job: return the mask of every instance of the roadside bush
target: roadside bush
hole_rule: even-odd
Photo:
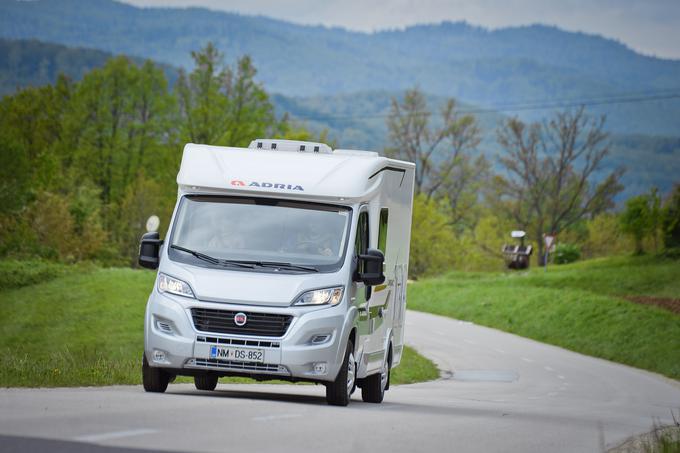
[[[432,200],[427,200],[425,196],[419,195],[414,200],[412,230],[410,250],[409,277],[414,278],[438,274],[450,270],[455,262],[455,254],[457,253],[456,240],[447,218],[440,210],[436,202]]]
[[[586,222],[587,233],[587,239],[583,245],[582,252],[584,257],[591,258],[625,254],[631,252],[634,246],[631,239],[622,229],[621,222],[617,216],[612,214],[600,214]],[[573,241],[567,240],[566,242],[573,243]]]
[[[25,227],[31,230],[30,242],[21,245],[13,254],[20,256],[27,253],[32,253],[46,259],[70,262],[98,258],[99,254],[106,244],[107,235],[100,223],[100,214],[95,202],[92,198],[96,199],[96,193],[87,193],[79,190],[70,196],[45,192],[39,193],[34,202],[27,207],[25,217]]]
[[[39,283],[50,280],[66,273],[69,267],[61,264],[40,260],[0,260],[0,291]]]
[[[561,243],[556,246],[554,257],[555,264],[566,264],[574,262],[581,258],[581,252],[579,247],[573,244]]]
[[[663,211],[663,220],[662,224],[664,245],[668,249],[677,249],[676,254],[680,253],[680,183],[674,187],[674,188],[670,196],[666,202]]]

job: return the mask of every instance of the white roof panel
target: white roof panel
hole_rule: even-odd
[[[210,189],[240,193],[274,194],[306,198],[359,199],[366,196],[376,188],[383,169],[399,170],[413,168],[413,164],[381,157],[375,153],[358,151],[349,153],[343,152],[326,154],[316,153],[257,150],[242,148],[187,144],[184,149],[182,161],[177,182],[184,191],[198,191]]]

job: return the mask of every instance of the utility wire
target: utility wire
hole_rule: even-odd
[[[630,93],[607,97],[595,97],[580,99],[574,99],[531,101],[527,101],[520,103],[501,103],[494,106],[479,108],[461,108],[457,113],[466,114],[483,114],[507,112],[539,110],[574,107],[635,103],[675,99],[680,99],[680,92],[665,90],[646,94]],[[300,120],[322,121],[327,120],[344,120],[378,118],[387,118],[390,114],[380,113],[373,114],[341,115],[292,115],[293,119]],[[423,111],[423,115],[431,114]]]

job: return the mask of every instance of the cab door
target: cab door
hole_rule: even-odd
[[[367,361],[366,356],[367,348],[371,333],[370,328],[370,323],[369,302],[372,294],[372,287],[366,285],[362,282],[353,281],[352,286],[353,291],[351,301],[358,311],[358,317],[356,322],[357,330],[357,345],[355,345],[357,352],[357,358],[360,358],[358,374],[361,376],[365,375]],[[358,255],[366,253],[369,247],[369,213],[365,205],[360,210],[357,223],[356,237],[354,247],[354,259],[356,272],[363,272],[363,264],[357,259]]]
[[[381,370],[386,357],[386,349],[388,338],[392,329],[394,312],[394,275],[389,266],[385,266],[385,283],[371,288],[370,296],[367,302],[369,319],[368,326],[369,337],[365,345],[366,351],[367,373],[371,374]],[[376,246],[385,256],[385,263],[391,263],[387,248],[389,210],[386,206],[379,210]]]

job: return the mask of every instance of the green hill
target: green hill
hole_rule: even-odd
[[[72,48],[61,45],[32,40],[16,40],[0,39],[0,96],[13,93],[16,89],[31,86],[39,86],[52,83],[56,80],[59,74],[63,74],[74,80],[79,80],[85,74],[94,68],[102,66],[113,54],[88,48]],[[177,78],[177,70],[167,65],[162,65],[166,76],[172,82]],[[142,64],[143,58],[132,58],[138,63]]]
[[[492,106],[551,100],[585,100],[621,94],[677,93],[680,88],[680,61],[659,59],[638,54],[619,42],[598,36],[569,32],[542,25],[489,30],[462,23],[414,26],[401,30],[366,34],[335,28],[304,26],[259,16],[247,16],[198,8],[138,8],[109,0],[48,0],[25,1],[3,0],[0,4],[0,36],[15,39],[33,38],[73,46],[86,46],[106,51],[149,58],[175,66],[190,66],[190,52],[212,40],[232,60],[245,53],[252,56],[262,80],[270,91],[290,96],[315,96],[380,90],[399,91],[417,84],[425,91],[437,95],[454,96],[470,104]],[[609,114],[609,127],[616,132],[630,133],[677,135],[680,122],[680,100],[676,97],[651,101],[592,106],[595,112]],[[517,111],[523,118],[534,119],[542,117],[549,109],[534,107]]]

